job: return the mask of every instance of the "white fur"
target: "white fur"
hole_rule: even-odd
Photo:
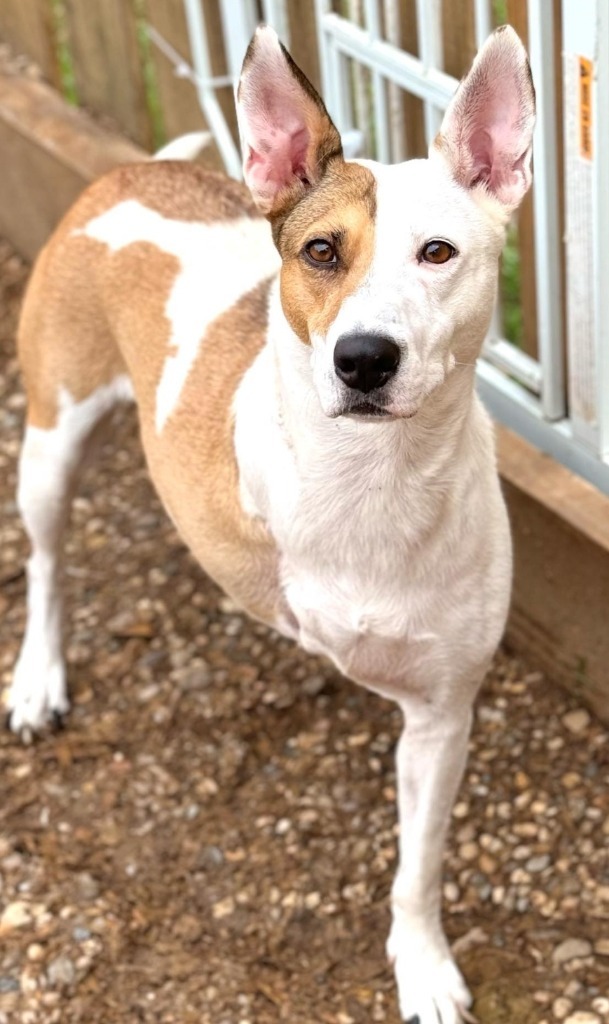
[[[232,221],[209,224],[193,223],[166,218],[135,200],[126,200],[92,220],[79,232],[105,243],[114,252],[136,242],[148,242],[179,259],[181,266],[167,301],[165,312],[171,325],[166,358],[158,386],[155,421],[159,434],[179,402],[181,393],[206,332],[212,322],[232,307],[240,298],[278,270],[279,260],[271,241],[267,221],[245,217]]]
[[[490,421],[474,394],[473,366],[451,376],[410,421],[360,422],[344,417],[332,419],[323,413],[315,388],[309,352],[288,328],[276,294],[272,303],[269,342],[245,377],[235,399],[235,441],[245,506],[265,520],[279,547],[286,605],[297,624],[297,638],[305,649],[329,656],[344,674],[401,704],[407,726],[400,748],[398,777],[402,854],[394,891],[394,921],[388,949],[395,962],[403,1014],[435,1023],[437,1007],[443,1024],[456,1024],[468,1003],[467,990],[451,958],[439,921],[439,885],[443,839],[465,759],[471,702],[503,630],[509,596],[511,567],[508,525],[496,474]],[[295,631],[281,620],[275,624],[291,636]]]
[[[308,347],[292,331],[283,313],[277,285],[272,291],[267,343],[240,384],[234,401],[235,445],[243,510],[263,519],[277,546],[284,603],[274,624],[309,650],[325,654],[352,679],[398,702],[406,720],[396,759],[401,857],[392,894],[393,922],[387,948],[395,966],[402,1015],[425,1024],[458,1024],[467,1014],[470,996],[453,960],[440,921],[442,850],[452,805],[465,763],[472,702],[504,627],[510,591],[511,553],[507,519],[497,477],[491,424],[475,393],[474,365],[492,310],[504,226],[515,197],[527,184],[526,166],[533,106],[523,50],[509,29],[494,35],[461,101],[448,110],[452,149],[440,146],[431,159],[390,167],[367,164],[376,180],[375,246],[367,276],[342,305],[333,324]],[[160,429],[172,413],[208,325],[277,267],[266,224],[241,221],[208,226],[169,221],[132,200],[93,220],[84,231],[115,249],[144,239],[179,257],[182,268],[165,309],[171,324],[170,346],[157,395],[156,425]],[[74,460],[73,426],[85,410],[68,406],[55,436],[27,435],[22,464],[22,506],[34,544],[31,622],[24,646],[46,674],[43,708],[30,699],[29,676],[18,665],[13,700],[17,723],[38,727],[56,698],[64,706],[63,678],[58,686],[58,626],[53,614],[55,560],[53,532],[60,517],[39,514],[62,494]],[[399,368],[382,392],[392,419],[356,419],[349,415],[349,390],[336,377],[332,358],[338,337],[353,332],[389,335],[402,350]],[[260,174],[260,203],[268,206],[269,192],[285,181],[285,156],[280,139],[277,169],[265,132],[275,124],[277,67],[285,77],[282,52],[266,31],[259,35],[260,61],[256,73],[256,43],[242,84],[241,127],[246,139],[263,129],[262,161],[253,161],[257,174],[269,165],[271,177]],[[493,88],[496,61],[506,74],[514,66],[516,99],[528,113],[522,130],[499,132],[502,185],[509,184],[507,199],[462,174],[461,120],[475,110],[469,134],[479,157],[486,127],[477,114],[502,110]],[[432,266],[418,259],[423,244],[433,238],[446,239],[459,253],[444,265]],[[290,83],[288,138],[309,141],[298,111],[310,102]],[[56,483],[44,471],[44,450],[52,452],[62,480]],[[299,153],[288,161],[288,174],[303,171]],[[513,173],[512,141],[522,148]],[[307,173],[299,179],[304,190],[312,180]],[[307,149],[306,160],[321,168]]]
[[[157,160],[193,160],[200,154],[203,149],[210,145],[213,140],[211,133],[206,131],[192,132],[184,134],[170,141],[153,155],[152,159]]]
[[[374,253],[368,273],[355,292],[348,296],[326,336],[313,335],[315,381],[325,415],[336,416],[343,413],[351,391],[336,376],[333,359],[335,345],[340,336],[351,331],[373,331],[391,337],[402,350],[398,373],[382,391],[389,412],[399,416],[412,416],[431,392],[442,384],[457,362],[474,362],[491,313],[497,286],[497,260],[504,238],[504,221],[492,213],[484,199],[478,203],[449,177],[441,161],[420,160],[386,167],[369,161],[360,161],[377,179]],[[433,265],[418,259],[424,242],[438,238],[452,243],[459,253],[444,265]]]
[[[69,709],[62,649],[61,591],[59,586],[62,530],[68,513],[71,481],[86,453],[87,442],[95,425],[119,402],[132,400],[133,395],[131,381],[122,374],[109,384],[101,387],[80,403],[75,403],[67,391],[62,390],[59,399],[60,410],[56,427],[47,430],[28,425],[20,457],[18,503],[31,544],[31,555],[28,562],[28,598],[26,631],[8,697],[11,729],[23,735],[42,729],[56,715],[62,715]]]
[[[387,949],[395,965],[402,1014],[428,1024],[459,1024],[471,1000],[449,950],[440,922],[440,883],[443,842],[466,757],[471,704],[504,628],[511,582],[511,553],[508,523],[496,473],[491,423],[474,393],[474,364],[492,312],[496,289],[497,261],[504,238],[506,212],[480,189],[467,191],[457,185],[444,158],[387,167],[366,163],[377,181],[374,255],[366,278],[344,302],[325,335],[312,337],[312,352],[296,337],[283,315],[277,288],[272,299],[268,344],[244,378],[235,400],[235,439],[244,507],[264,519],[279,548],[286,613],[276,625],[293,634],[307,650],[326,655],[349,677],[399,702],[406,720],[398,755],[398,801],[401,833],[400,860],[393,891],[393,923]],[[337,339],[352,332],[388,334],[402,350],[399,370],[382,391],[393,420],[357,420],[345,415],[350,391],[336,376],[333,359]],[[424,243],[436,237],[451,242],[458,254],[444,265],[429,265],[418,258]]]

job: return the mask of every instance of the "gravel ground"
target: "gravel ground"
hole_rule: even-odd
[[[398,1021],[393,981],[382,952],[389,921],[388,896],[395,863],[394,748],[400,721],[393,707],[338,677],[332,668],[240,616],[186,553],[152,492],[141,458],[133,416],[125,415],[97,467],[84,478],[68,540],[69,663],[74,709],[66,729],[23,748],[6,732],[0,739],[0,1023],[174,1024],[351,1024]],[[502,651],[480,696],[467,773],[455,811],[446,860],[444,893],[447,930],[476,997],[476,1012],[482,1024],[589,1024],[609,1020],[609,749],[607,730],[552,683]],[[24,540],[14,506],[15,467],[23,410],[13,346],[15,319],[27,270],[5,245],[0,249],[0,679],[8,683],[24,622]]]

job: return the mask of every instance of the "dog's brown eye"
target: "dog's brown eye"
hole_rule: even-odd
[[[333,246],[328,242],[322,239],[314,239],[305,245],[305,251],[310,261],[314,263],[328,266],[336,263],[337,259],[336,252]]]
[[[420,258],[424,261],[435,264],[441,264],[445,263],[455,255],[456,251],[454,247],[448,242],[441,240],[432,240],[423,247]]]

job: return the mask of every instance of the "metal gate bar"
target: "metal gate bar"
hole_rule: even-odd
[[[562,306],[560,299],[562,288],[560,259],[561,247],[559,234],[560,216],[558,180],[558,151],[556,134],[555,73],[553,34],[553,7],[545,0],[528,0],[528,24],[530,57],[537,98],[538,113],[534,139],[535,169],[533,197],[534,201],[536,285],[537,305],[537,338],[543,381],[541,398],[543,413],[548,420],[562,419],[566,412],[566,402],[564,372]]]
[[[535,260],[539,361],[502,338],[495,323],[478,362],[479,391],[494,416],[609,494],[609,247],[606,240],[609,236],[609,131],[609,4],[604,0],[589,0],[589,7],[577,6],[577,0],[562,0],[564,20],[567,15],[594,40],[591,96],[594,158],[591,162],[591,216],[585,256],[590,268],[588,307],[594,327],[588,334],[584,357],[569,324],[569,344],[588,376],[581,384],[593,410],[586,417],[568,412],[563,350],[561,253],[553,18],[553,6],[545,0],[528,0],[528,25],[531,63],[537,92],[538,118],[535,140],[534,214],[536,238]],[[419,58],[406,52],[382,36],[381,7],[392,38],[396,40],[395,0],[349,0],[349,18],[334,13],[332,0],[315,0],[323,94],[349,154],[369,132],[366,103],[354,108],[354,84],[363,82],[356,69],[363,68],[371,73],[375,156],[385,162],[403,155],[399,150],[404,131],[395,130],[395,88],[401,88],[423,101],[427,141],[431,140],[459,82],[443,70],[441,0],[416,0]],[[195,67],[199,98],[230,173],[240,177],[240,160],[216,101],[199,0],[184,0]],[[220,0],[231,72],[236,73],[256,11],[255,0]],[[263,14],[287,42],[289,31],[286,0],[261,0]],[[476,42],[480,47],[492,29],[491,0],[473,0]],[[577,105],[571,94],[571,109],[564,115],[573,122]],[[575,394],[572,367],[569,376],[570,394]],[[364,10],[365,28],[357,24]],[[586,55],[577,45],[571,52]]]

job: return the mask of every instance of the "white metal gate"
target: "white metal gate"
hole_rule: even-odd
[[[532,357],[502,336],[497,315],[478,364],[479,391],[494,417],[609,494],[609,184],[609,4],[604,0],[562,0],[565,164],[566,297],[561,277],[560,194],[558,175],[556,74],[553,35],[554,5],[548,0],[528,0],[529,49],[537,96],[538,118],[534,147],[534,204],[538,358]],[[315,0],[323,92],[329,111],[350,151],[359,149],[384,163],[406,159],[401,89],[423,100],[426,140],[431,142],[458,81],[443,70],[441,0],[416,0],[418,57],[396,45],[397,0]],[[220,0],[230,72],[236,78],[249,37],[260,12],[289,46],[285,3],[273,0]],[[190,25],[193,57],[201,82],[208,87],[201,106],[211,93],[198,0],[184,0]],[[473,0],[478,47],[492,30],[491,0]],[[228,171],[235,174],[235,155],[224,138]],[[564,326],[568,345],[566,361],[562,342]],[[562,324],[562,308],[566,299],[567,323]]]

